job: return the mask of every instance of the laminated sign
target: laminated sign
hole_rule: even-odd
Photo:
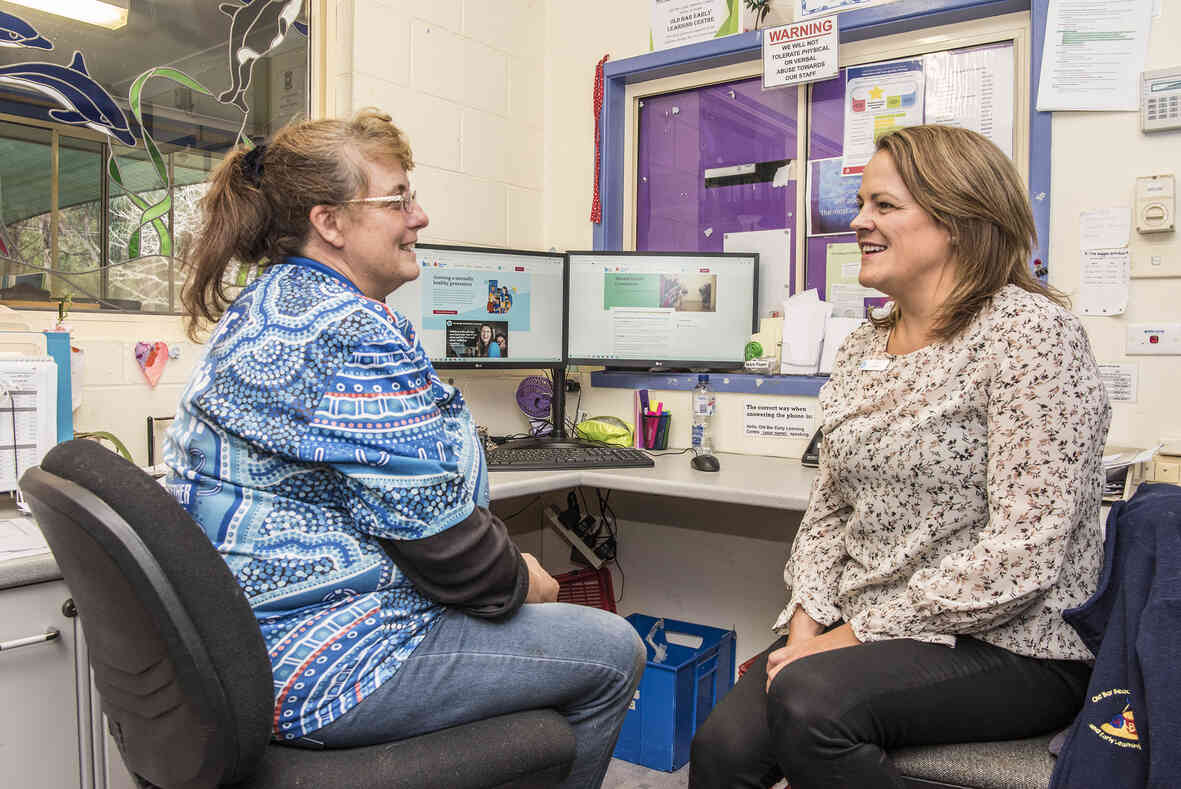
[[[837,56],[839,31],[836,16],[789,24],[764,30],[762,41],[763,69],[763,88],[769,88],[793,85],[832,78],[838,74]]]

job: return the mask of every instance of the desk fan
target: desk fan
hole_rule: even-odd
[[[530,421],[530,435],[535,436],[545,436],[553,433],[553,426],[549,421],[551,416],[552,384],[546,377],[533,375],[526,377],[520,382],[515,394],[517,405]]]

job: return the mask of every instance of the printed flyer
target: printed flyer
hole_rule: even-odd
[[[922,124],[924,120],[924,74],[922,61],[917,59],[846,68],[845,118],[842,175],[853,175],[861,173],[874,152],[877,139],[895,129]]]
[[[710,39],[739,32],[739,0],[652,0],[650,38],[650,50],[656,51]]]

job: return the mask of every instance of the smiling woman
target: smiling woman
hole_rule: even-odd
[[[554,707],[569,719],[577,742],[577,757],[564,787],[599,786],[644,664],[644,647],[628,622],[599,609],[556,603],[558,585],[531,555],[520,553],[489,508],[488,468],[472,414],[457,389],[440,380],[410,321],[382,301],[390,292],[419,275],[414,242],[429,220],[408,186],[413,159],[405,135],[381,112],[368,108],[349,120],[303,121],[281,129],[265,146],[234,150],[214,173],[190,256],[195,271],[184,296],[192,329],[205,320],[219,319],[181,401],[167,444],[168,487],[219,547],[256,612],[272,663],[275,691],[274,738],[292,746],[341,748],[385,742],[531,707]],[[265,256],[272,263],[227,306],[222,274],[233,258],[250,262]],[[487,328],[488,355],[508,353]]]
[[[819,474],[784,570],[786,604],[774,626],[782,638],[769,646],[698,730],[692,747],[690,788],[764,785],[783,775],[794,789],[846,786],[904,788],[905,782],[884,751],[906,746],[1021,738],[1066,726],[1083,702],[1090,653],[1061,614],[1088,599],[1097,586],[1103,544],[1096,525],[1104,477],[1101,462],[1111,411],[1083,325],[1029,273],[1034,221],[1018,174],[995,145],[976,133],[953,127],[916,126],[887,134],[864,171],[854,221],[861,252],[861,283],[884,291],[895,300],[891,314],[854,330],[838,350],[830,381],[820,391]]]

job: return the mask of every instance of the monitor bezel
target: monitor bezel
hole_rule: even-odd
[[[573,356],[569,344],[569,332],[566,328],[566,343],[564,354],[569,365],[646,369],[656,371],[672,370],[681,368],[698,369],[733,370],[741,369],[744,363],[744,348],[739,349],[738,358],[731,360],[655,359],[608,359]],[[753,258],[753,290],[751,334],[758,332],[759,276],[759,252],[704,252],[592,250],[586,251],[572,250],[566,252],[566,280],[568,289],[571,278],[572,256],[661,257],[698,258]],[[565,297],[567,308],[565,318],[569,321],[570,305],[574,304],[572,296],[568,291]]]
[[[568,327],[569,263],[565,253],[495,247],[425,243],[415,243],[415,249],[520,255],[537,257],[560,258],[562,267],[562,334],[560,346],[560,358],[556,361],[543,361],[537,360],[513,361],[512,359],[502,362],[447,360],[437,360],[427,355],[436,370],[451,369],[507,370],[512,369],[550,369],[567,366],[566,358]],[[421,328],[415,325],[415,331],[421,333]]]

